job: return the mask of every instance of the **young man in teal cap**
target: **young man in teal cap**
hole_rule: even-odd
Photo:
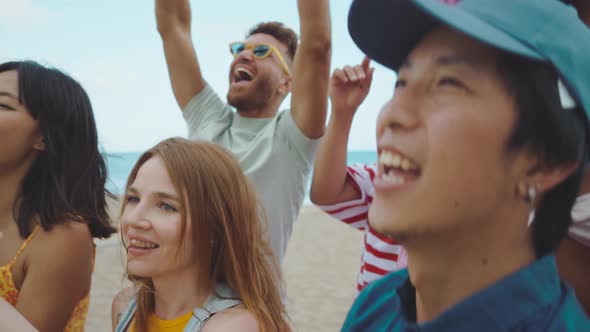
[[[357,298],[343,326],[344,331],[590,331],[590,322],[583,312],[572,290],[560,281],[553,253],[571,224],[570,211],[578,193],[588,156],[588,115],[590,106],[590,31],[578,18],[574,9],[556,0],[354,0],[349,15],[349,30],[354,41],[369,57],[397,72],[394,97],[386,103],[377,120],[378,172],[374,180],[375,195],[369,214],[370,223],[377,231],[396,238],[408,251],[408,269],[388,276],[369,285]],[[408,166],[403,168],[393,161],[398,159]]]

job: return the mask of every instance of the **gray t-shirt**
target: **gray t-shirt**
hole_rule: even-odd
[[[269,223],[267,229],[270,236],[270,244],[278,258],[282,262],[292,231],[292,227],[301,207],[314,157],[320,140],[307,138],[296,125],[289,110],[282,111],[273,117],[261,119],[244,117],[235,112],[208,85],[190,101],[183,111],[183,115],[187,123],[190,139],[199,139],[209,141],[220,145],[231,151],[238,160],[245,173],[252,181],[257,191],[261,204],[266,210]]]

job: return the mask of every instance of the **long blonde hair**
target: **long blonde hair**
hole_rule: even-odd
[[[200,289],[207,289],[214,293],[216,283],[224,282],[237,293],[243,304],[256,318],[260,331],[290,331],[284,306],[281,300],[282,279],[277,259],[273,254],[263,233],[257,196],[249,180],[244,174],[237,161],[224,149],[216,145],[201,141],[196,142],[180,138],[172,138],[163,141],[147,151],[139,158],[128,179],[127,188],[133,183],[141,166],[152,157],[159,157],[163,162],[182,203],[181,212],[183,222],[182,233],[184,237],[187,222],[191,222],[191,235],[193,255],[198,256],[199,274],[196,280]],[[147,318],[155,309],[155,300],[153,284],[150,278],[142,278],[129,275],[130,280],[141,285],[137,299],[137,310],[135,316],[135,330],[142,332],[147,331]],[[122,207],[122,212],[125,208],[126,198]]]

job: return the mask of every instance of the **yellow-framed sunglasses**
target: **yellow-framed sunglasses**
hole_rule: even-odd
[[[251,50],[253,55],[257,59],[263,59],[267,57],[274,52],[276,55],[283,69],[288,76],[292,76],[291,75],[289,68],[286,62],[281,54],[278,49],[271,45],[265,44],[254,44],[242,42],[232,42],[229,46],[231,54],[236,57],[242,52],[246,50]]]

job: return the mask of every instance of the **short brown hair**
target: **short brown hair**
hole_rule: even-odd
[[[279,41],[287,47],[287,51],[289,58],[293,61],[296,53],[298,42],[298,37],[296,33],[290,28],[289,28],[280,22],[262,22],[251,28],[247,35],[247,37],[260,33],[269,35],[273,37]]]

